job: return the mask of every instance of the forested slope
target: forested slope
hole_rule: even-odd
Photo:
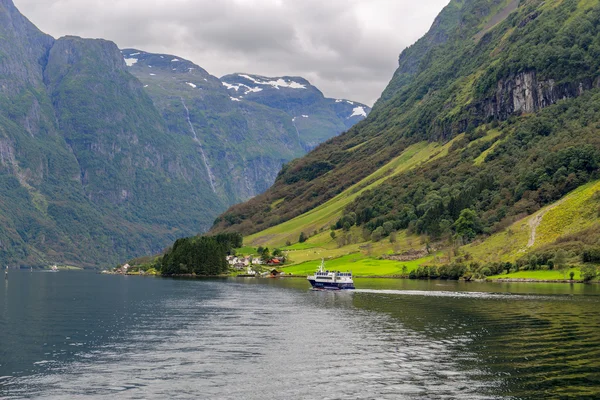
[[[600,58],[600,3],[571,0],[539,1],[535,0],[521,1],[465,0],[451,2],[440,14],[427,34],[401,54],[399,68],[369,117],[346,133],[323,144],[306,156],[285,166],[270,191],[247,203],[233,207],[215,221],[214,231],[236,230],[245,234],[258,232],[303,214],[339,194],[402,154],[410,146],[423,141],[446,143],[453,140],[448,154],[405,172],[397,174],[364,192],[345,207],[341,224],[358,225],[373,232],[387,223],[388,228],[427,235],[435,239],[451,235],[468,242],[480,234],[491,234],[555,201],[572,190],[598,177],[600,110],[599,74]],[[476,222],[463,231],[459,219],[465,210],[470,210],[464,216]],[[330,226],[315,226],[324,230]]]

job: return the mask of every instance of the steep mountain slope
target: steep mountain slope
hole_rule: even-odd
[[[284,78],[260,78],[267,82],[274,82],[275,86],[256,83],[252,87],[243,83],[246,79],[236,75],[225,76],[221,81],[190,61],[171,55],[149,53],[134,49],[124,49],[123,55],[129,67],[129,71],[140,80],[167,122],[169,130],[175,135],[194,136],[206,162],[207,173],[211,176],[213,192],[230,205],[250,198],[263,192],[271,186],[283,164],[303,155],[314,146],[342,132],[366,117],[371,108],[356,104],[362,109],[360,115],[351,116],[354,110],[338,105],[334,108],[335,100],[325,98],[320,91],[302,78],[294,78],[298,83],[291,85],[286,84]]]
[[[132,51],[124,56],[113,42],[67,37],[56,40],[42,33],[17,10],[11,0],[0,1],[0,265],[44,265],[59,263],[92,266],[111,264],[132,256],[158,252],[178,237],[193,235],[208,228],[216,215],[232,204],[260,193],[272,183],[282,164],[305,153],[306,143],[301,141],[289,113],[255,102],[233,100],[221,82],[190,62],[160,55],[145,54],[132,61]],[[328,131],[328,138],[340,132]]]
[[[111,263],[135,253],[158,251],[177,236],[195,233],[210,221],[210,215],[225,206],[216,199],[190,207],[204,196],[203,172],[198,175],[196,166],[183,151],[191,146],[169,139],[162,119],[137,79],[128,73],[120,53],[113,43],[100,40],[87,40],[71,37],[55,40],[43,34],[20,14],[10,0],[0,2],[0,16],[2,33],[0,65],[2,81],[0,127],[1,168],[0,213],[3,222],[0,228],[2,264],[37,265],[60,262],[94,266],[100,262]]]
[[[210,178],[210,192],[228,205],[248,199],[265,190],[272,184],[282,164],[305,153],[293,125],[286,114],[254,103],[234,101],[218,79],[193,63],[173,56],[147,53],[138,50],[126,49],[123,54],[129,66],[128,70],[140,80],[156,106],[161,112],[170,132],[177,137],[192,138],[204,163],[205,175]]]
[[[306,213],[306,221],[293,228],[311,234],[329,228],[331,218],[312,225],[308,212],[328,200],[375,183],[346,205],[336,227],[357,225],[364,231],[384,236],[398,230],[427,235],[434,240],[451,237],[464,241],[472,240],[474,235],[501,231],[515,221],[557,200],[575,188],[597,177],[600,159],[598,70],[600,59],[596,50],[600,44],[600,6],[597,2],[574,1],[538,1],[463,0],[451,2],[441,13],[428,33],[400,55],[400,67],[368,118],[346,133],[323,144],[305,157],[286,166],[269,192],[245,204],[233,207],[215,222],[214,231],[238,230],[246,234],[260,232],[252,237],[255,244],[262,237],[267,244],[271,237],[266,229]],[[399,173],[392,168],[362,182],[360,187],[351,187],[424,140],[450,144],[447,153],[432,158],[418,167]]]

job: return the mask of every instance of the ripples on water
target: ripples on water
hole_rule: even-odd
[[[0,398],[74,398],[187,399],[191,398],[254,399],[301,398],[330,399],[465,398],[469,399],[579,397],[600,395],[598,352],[600,348],[598,297],[526,295],[415,290],[359,290],[355,293],[310,292],[304,281],[176,281],[155,279],[84,276],[87,286],[70,294],[68,278],[66,282],[24,304],[24,315],[15,311],[15,302],[0,307],[0,328],[8,333],[0,348]],[[27,328],[11,334],[16,322],[23,322]],[[45,331],[29,335],[27,329]]]

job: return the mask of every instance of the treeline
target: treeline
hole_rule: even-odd
[[[407,274],[403,274],[410,279],[428,279],[457,280],[461,279],[469,281],[475,279],[485,279],[486,277],[517,272],[521,270],[534,270],[541,269],[548,270],[557,269],[564,272],[564,279],[574,279],[575,272],[566,266],[560,268],[555,268],[547,265],[543,267],[526,264],[506,262],[480,264],[475,262],[470,264],[462,263],[453,263],[445,265],[429,265],[421,266]],[[581,280],[586,281],[590,281],[594,279],[599,275],[596,266],[592,265],[586,265],[581,268]]]
[[[201,276],[215,276],[227,273],[229,266],[226,259],[227,255],[231,254],[234,248],[242,247],[243,239],[242,235],[235,233],[226,233],[213,236],[200,236],[178,239],[171,248],[158,261],[157,269],[165,276],[194,274]]]

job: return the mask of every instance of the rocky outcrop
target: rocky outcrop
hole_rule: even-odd
[[[476,107],[477,116],[487,119],[492,119],[504,120],[513,115],[532,113],[551,105],[561,100],[580,96],[584,91],[599,87],[599,78],[585,80],[578,82],[565,82],[557,84],[554,79],[538,80],[535,70],[516,74],[499,81],[493,95],[480,102]]]

